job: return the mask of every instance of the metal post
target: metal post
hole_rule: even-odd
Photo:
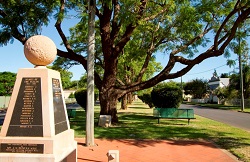
[[[95,43],[95,0],[89,0],[88,8],[89,10],[89,14],[88,31],[88,48],[87,67],[87,98],[86,117],[86,146],[93,146],[95,145],[94,140],[94,63]]]

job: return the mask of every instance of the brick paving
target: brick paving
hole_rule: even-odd
[[[179,141],[171,140],[129,140],[120,139],[122,140],[102,139],[95,139],[95,143],[97,146],[92,147],[88,147],[84,146],[86,140],[82,138],[75,138],[78,143],[78,162],[108,162],[107,152],[110,150],[119,150],[119,156],[120,162],[176,162],[238,162],[237,158],[228,152],[217,147],[212,142],[204,141],[189,141],[177,140]]]

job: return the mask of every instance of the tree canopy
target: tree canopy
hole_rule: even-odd
[[[195,79],[191,81],[186,83],[184,87],[185,93],[187,95],[189,94],[194,96],[192,97],[198,99],[204,98],[208,91],[207,85],[207,81],[200,79]]]
[[[102,1],[97,1],[96,12],[96,41],[95,64],[95,83],[100,92],[101,114],[112,114],[113,118],[116,114],[116,102],[118,98],[128,93],[149,88],[164,80],[177,78],[184,75],[196,65],[211,57],[216,57],[224,54],[230,44],[234,39],[238,29],[244,23],[249,23],[250,7],[250,2],[247,0],[221,0],[217,1],[205,0],[200,1],[176,0],[104,0]],[[1,26],[0,35],[0,44],[5,44],[16,39],[23,43],[32,35],[40,33],[43,26],[48,24],[53,15],[56,20],[55,27],[66,49],[65,51],[58,49],[57,52],[59,59],[54,63],[66,66],[70,66],[76,64],[80,64],[87,70],[87,61],[86,57],[87,43],[88,9],[87,1],[70,0],[70,1],[35,0],[31,2],[26,0],[14,1],[6,1],[0,0],[0,22]],[[69,15],[73,9],[79,22],[70,29],[70,36],[66,36],[62,28],[62,23]],[[155,62],[155,56],[162,54],[168,55],[166,67],[161,68],[159,64]],[[173,71],[174,66],[178,64],[183,64],[183,68],[177,71]],[[199,52],[199,47],[205,48],[205,52]],[[250,25],[245,25],[248,34]],[[158,74],[153,75],[156,69]]]
[[[12,94],[12,90],[13,90],[16,78],[16,74],[11,72],[0,72],[0,96],[10,96]]]

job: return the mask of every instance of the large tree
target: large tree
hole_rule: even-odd
[[[113,123],[117,121],[116,111],[117,99],[126,94],[151,87],[164,80],[177,78],[184,75],[194,66],[211,57],[216,57],[222,55],[226,49],[228,45],[234,38],[237,28],[250,17],[250,2],[247,0],[216,0],[218,1],[204,0],[200,1],[192,0],[107,0],[97,1],[96,14],[96,46],[95,83],[100,92],[101,114],[111,114]],[[0,0],[0,22],[1,26],[0,35],[0,44],[6,44],[15,38],[24,44],[30,36],[40,32],[42,26],[48,24],[50,19],[53,14],[56,19],[55,27],[67,51],[58,50],[57,54],[62,58],[57,60],[65,65],[80,64],[87,70],[86,50],[87,42],[87,26],[88,12],[87,1],[71,0],[67,1],[61,0],[35,0],[31,2],[27,0],[11,1]],[[164,52],[168,57],[166,66],[156,75],[152,77],[145,77],[148,70],[153,70],[150,68],[153,57]],[[66,37],[62,28],[62,22],[67,16],[68,10],[76,10],[79,22],[71,31],[70,37]],[[173,72],[173,67],[177,64],[184,64],[183,68]],[[205,52],[201,53],[196,49],[201,46],[206,47]],[[212,45],[207,47],[209,41]],[[122,71],[119,67],[125,67]],[[127,66],[123,66],[126,61]],[[137,70],[130,70],[134,68]]]

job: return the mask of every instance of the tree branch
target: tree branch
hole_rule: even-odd
[[[63,57],[69,59],[73,61],[79,62],[83,67],[86,71],[87,69],[87,60],[81,55],[73,54],[72,56],[72,52],[70,55],[69,52],[65,52],[58,49],[57,50],[57,55],[61,57]],[[101,87],[102,81],[98,73],[95,70],[94,75],[95,75],[94,77],[96,86],[99,88]]]
[[[113,0],[114,6],[114,11],[112,24],[111,39],[114,43],[114,41],[116,38],[120,30],[121,24],[122,23],[118,23],[118,15],[120,11],[120,6],[118,2],[118,0]]]
[[[221,50],[215,50],[215,49],[213,46],[210,48],[205,52],[201,54],[193,60],[188,60],[187,66],[179,71],[175,73],[170,73],[166,79],[172,79],[177,77],[182,76],[188,72],[196,65],[200,63],[204,60],[208,58],[215,57],[222,55],[225,52],[221,52]],[[175,57],[178,62],[180,61],[181,62],[179,57]]]
[[[2,10],[0,10],[0,15],[4,18],[8,15]]]
[[[166,6],[165,8],[161,10],[161,11],[156,14],[149,17],[144,18],[143,20],[146,21],[152,20],[161,14],[167,11],[168,9]]]
[[[60,0],[61,4],[59,14],[57,20],[55,24],[56,30],[57,28],[58,33],[60,36],[63,42],[65,47],[66,47],[67,51],[71,53],[74,53],[64,33],[62,30],[61,25],[64,15],[65,5],[65,0]]]
[[[188,42],[179,48],[171,52],[172,53],[169,53],[174,55],[184,50],[189,46],[195,42],[196,41],[204,37],[204,35],[208,33],[212,28],[211,27],[209,28],[204,30],[203,33],[202,33],[199,35],[192,39]]]
[[[192,69],[194,66],[200,63],[204,60],[212,57],[216,57],[221,55],[223,54],[225,49],[231,41],[235,36],[236,31],[240,23],[241,23],[249,17],[250,13],[250,8],[245,9],[247,10],[243,10],[231,28],[222,38],[218,40],[219,37],[216,37],[217,47],[213,46],[210,47],[206,52],[202,53],[198,56],[192,60],[189,60],[184,58],[180,56],[176,56],[174,55],[175,53],[170,54],[170,58],[168,63],[166,66],[159,74],[152,78],[144,82],[133,84],[132,83],[129,87],[123,86],[121,86],[121,89],[127,89],[126,93],[130,92],[151,87],[160,82],[167,79],[171,79],[176,78],[182,76]],[[187,66],[180,70],[176,72],[172,73],[170,73],[176,62],[179,62],[183,64],[188,65]],[[221,48],[217,49],[215,49],[219,47]]]
[[[216,33],[214,40],[214,45],[215,49],[218,49],[218,40],[222,30],[228,22],[228,21],[234,14],[238,12],[238,9],[236,9],[236,6],[233,11],[230,12],[222,23],[220,27]]]
[[[156,48],[161,44],[163,37],[162,39],[157,42],[159,43],[154,44],[154,42],[156,39],[156,37],[152,36],[152,39],[151,44],[148,51],[147,50],[147,55],[143,65],[138,75],[136,83],[137,81],[137,83],[141,82],[143,76],[146,71],[147,68],[150,60],[152,56],[152,54],[155,49]],[[158,26],[157,29],[153,32],[157,32],[157,30],[159,30]]]
[[[237,30],[237,29],[242,22],[244,22],[244,20],[246,20],[250,14],[250,8],[245,9],[247,10],[242,11],[240,15],[239,15],[231,29],[227,34],[228,35],[229,35],[222,45],[221,44],[220,50],[223,50],[224,51],[227,46],[235,36],[235,34]]]
[[[96,12],[96,14],[99,18],[99,20],[102,15],[98,8],[96,6],[96,10],[95,8]]]
[[[85,58],[81,55],[76,54],[71,48],[70,44],[68,42],[66,37],[61,28],[62,17],[63,17],[65,6],[65,1],[63,0],[61,0],[60,12],[56,23],[55,26],[68,52],[60,51],[62,50],[57,49],[57,55],[61,57],[67,58],[74,61],[79,62],[83,66],[86,71],[87,69],[87,62],[86,58]],[[96,72],[94,72],[94,77],[96,86],[99,88],[101,87],[102,81],[98,73]]]
[[[147,0],[141,0],[141,5],[138,7],[141,9],[139,9],[137,17],[136,16],[137,22],[134,23],[136,24],[131,23],[127,26],[125,32],[120,40],[116,45],[114,49],[115,49],[115,57],[117,57],[124,47],[128,41],[129,41],[132,34],[134,30],[137,26],[138,25],[138,21],[142,18],[144,10],[146,9]]]
[[[10,26],[11,30],[11,34],[14,38],[18,40],[24,45],[27,40],[27,37],[26,39],[25,35],[21,34],[16,26],[12,27],[14,26]],[[7,16],[7,14],[2,10],[0,10],[0,15],[4,18],[8,17]]]

